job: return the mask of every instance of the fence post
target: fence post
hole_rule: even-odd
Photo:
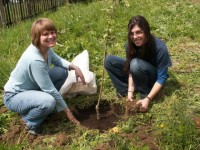
[[[5,22],[5,12],[4,11],[3,0],[0,0],[0,26],[4,26]]]
[[[72,0],[66,0],[66,3],[72,3],[74,1]]]

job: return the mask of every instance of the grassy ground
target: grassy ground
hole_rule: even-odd
[[[71,134],[72,140],[66,141],[64,145],[57,148],[59,149],[63,148],[74,149],[94,149],[100,147],[103,149],[101,144],[107,145],[103,148],[114,149],[153,149],[150,145],[141,144],[140,141],[145,141],[138,137],[132,136],[139,132],[143,131],[155,139],[155,144],[157,149],[172,149],[176,150],[189,149],[199,149],[200,137],[198,127],[199,122],[193,120],[200,115],[199,107],[200,105],[200,69],[199,65],[200,57],[200,37],[199,26],[200,2],[193,0],[181,0],[177,1],[171,0],[122,0],[122,4],[114,4],[112,0],[92,2],[86,4],[78,3],[64,6],[54,13],[46,13],[39,17],[47,17],[53,20],[58,27],[59,37],[58,43],[63,46],[55,46],[55,51],[65,58],[70,60],[84,49],[89,50],[90,60],[90,69],[96,73],[98,88],[102,79],[102,72],[103,68],[102,63],[104,50],[106,49],[107,53],[118,55],[124,57],[124,44],[126,40],[127,25],[128,21],[132,16],[140,14],[145,16],[151,25],[152,33],[166,42],[173,62],[173,66],[170,70],[170,77],[166,85],[163,90],[165,97],[155,100],[148,113],[131,116],[124,121],[119,122],[117,126],[117,132],[106,132],[102,134],[95,130],[77,129],[73,129],[76,134]],[[0,41],[1,45],[0,50],[0,90],[3,91],[3,86],[6,82],[11,71],[24,50],[30,43],[29,31],[33,20],[25,22],[19,22],[18,26],[0,30]],[[69,104],[85,108],[92,104],[96,104],[98,95],[74,98]],[[104,78],[104,87],[102,99],[110,102],[116,96],[107,73]],[[0,133],[8,131],[7,126],[16,116],[12,113],[9,112],[0,114]],[[47,149],[51,148],[55,140],[49,137],[43,140]],[[26,140],[20,145],[15,145],[16,150],[19,146],[31,147]],[[111,144],[104,144],[112,140]],[[3,108],[2,101],[0,107]],[[141,125],[144,128],[140,129]]]

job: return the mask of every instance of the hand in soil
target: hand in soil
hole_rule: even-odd
[[[69,110],[67,113],[67,115],[70,121],[77,125],[80,125],[80,123]]]
[[[74,116],[68,108],[65,110],[64,110],[69,120],[75,124],[76,125],[80,125],[80,123]]]
[[[140,100],[135,104],[138,105],[140,113],[141,112],[146,112],[148,110],[149,100],[147,99],[144,99]]]
[[[129,101],[127,101],[126,104],[126,108],[125,115],[133,114],[134,113],[138,112],[139,107],[138,106],[136,103],[138,102],[134,99],[135,100]]]
[[[148,99],[144,99],[136,101],[134,98],[131,102],[129,99],[126,103],[126,110],[125,115],[128,115],[133,114],[137,112],[143,112],[141,113],[147,112],[149,104],[149,100]]]

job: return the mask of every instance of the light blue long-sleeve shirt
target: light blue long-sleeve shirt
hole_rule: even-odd
[[[32,44],[30,44],[28,48],[26,50],[22,55],[13,71],[11,73],[10,77],[8,81],[5,85],[4,87],[4,91],[7,92],[17,93],[29,90],[40,90],[45,92],[51,95],[55,98],[56,102],[56,107],[57,111],[65,110],[63,109],[67,108],[67,105],[64,100],[60,93],[59,93],[53,84],[49,76],[49,74],[50,68],[52,64],[56,66],[62,67],[69,70],[69,66],[71,63],[60,57],[50,48],[48,51],[48,62],[45,62],[45,61],[42,56],[38,49]]]

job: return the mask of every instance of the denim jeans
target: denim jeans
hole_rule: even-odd
[[[53,96],[49,94],[42,91],[30,90],[22,92],[21,92],[17,94],[6,92],[3,97],[6,107],[12,111],[15,112],[19,113],[22,117],[23,120],[30,129],[34,129],[40,126],[40,125],[46,117],[54,111],[56,103],[56,101]],[[59,67],[55,67],[50,70],[49,75],[53,83],[57,89],[59,91],[62,85],[65,81],[68,75],[68,72],[63,68]]]
[[[138,58],[134,58],[130,63],[130,73],[132,76],[135,88],[135,92],[139,92],[141,96],[141,98],[143,98],[148,95],[151,90],[152,87],[156,81],[157,77],[157,71],[156,67],[152,65],[146,61],[143,60]],[[124,67],[125,59],[122,58],[117,56],[111,55],[107,55],[104,64],[105,68],[107,71],[110,77],[113,84],[116,89],[117,94],[123,97],[124,97],[127,95],[128,89],[128,74],[125,73],[123,69],[124,69]]]

